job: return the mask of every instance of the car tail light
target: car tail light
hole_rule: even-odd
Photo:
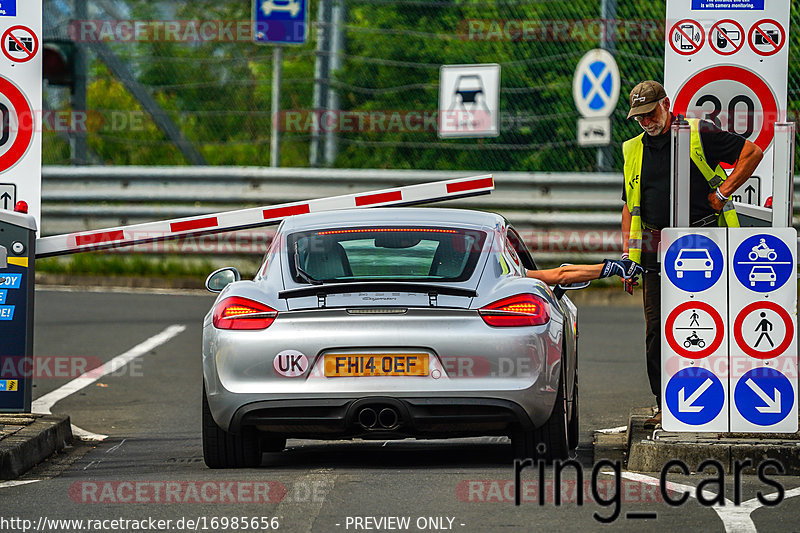
[[[773,206],[773,198],[771,195],[765,202],[764,207],[768,208],[772,208]]]
[[[213,326],[219,329],[250,330],[257,330],[264,329],[270,326],[277,316],[277,311],[261,303],[243,297],[228,297],[219,302],[215,307],[213,313]]]
[[[531,294],[521,294],[502,299],[479,309],[479,314],[488,325],[498,327],[510,327],[544,325],[549,321],[550,315],[548,303],[538,296]]]

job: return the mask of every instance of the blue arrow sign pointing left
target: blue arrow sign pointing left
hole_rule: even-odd
[[[684,424],[697,426],[705,424],[715,419],[723,409],[725,398],[725,391],[718,377],[711,372],[703,368],[689,367],[678,372],[668,381],[664,396],[667,406],[675,418]]]

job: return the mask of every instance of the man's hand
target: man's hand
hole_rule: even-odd
[[[626,280],[629,280],[643,273],[642,267],[638,264],[629,259],[614,260],[604,259],[603,266],[599,277],[603,278],[616,275]]]

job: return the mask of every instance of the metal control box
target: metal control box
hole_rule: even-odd
[[[36,224],[34,216],[0,209],[0,412],[31,412],[32,382],[34,372],[33,349],[34,293],[34,277]]]

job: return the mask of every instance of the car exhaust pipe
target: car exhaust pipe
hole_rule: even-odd
[[[386,429],[393,429],[397,427],[399,418],[398,414],[396,410],[392,408],[385,408],[380,411],[378,416],[378,420],[381,426]]]
[[[375,410],[368,407],[361,410],[358,415],[358,421],[361,426],[366,429],[370,429],[374,427],[378,420],[378,416]]]

